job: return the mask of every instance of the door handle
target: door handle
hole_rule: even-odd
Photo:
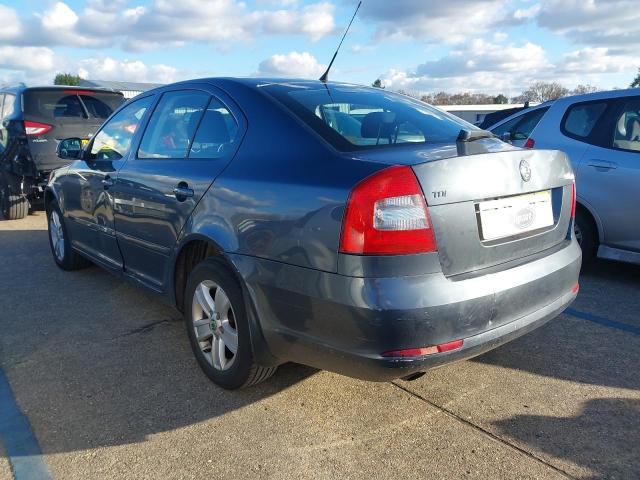
[[[617,168],[617,163],[610,161],[594,159],[593,159],[588,162],[588,165],[599,169],[604,169],[608,170]]]
[[[114,183],[113,179],[109,176],[108,175],[104,177],[101,182],[105,190],[106,190],[114,185]]]
[[[185,182],[181,182],[173,189],[173,193],[178,201],[183,201],[189,198],[194,196],[194,190],[188,187],[188,186]]]

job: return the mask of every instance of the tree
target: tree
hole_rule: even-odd
[[[578,95],[582,94],[593,93],[598,91],[600,90],[596,87],[592,85],[588,84],[584,85],[580,84],[570,93],[573,95]]]
[[[518,97],[514,99],[517,103],[534,102],[540,102],[540,103],[556,99],[567,95],[571,92],[567,88],[556,82],[535,82]]]
[[[630,85],[631,88],[635,88],[640,87],[640,67],[638,70],[638,73],[633,81]]]
[[[79,75],[74,75],[70,73],[60,73],[55,76],[54,85],[60,85],[77,86],[80,84],[81,78]]]
[[[500,94],[493,98],[493,103],[498,104],[506,104],[508,103],[508,99],[504,94]]]
[[[385,88],[383,84],[382,83],[381,78],[380,80],[379,78],[375,80],[372,85],[373,87],[378,88],[384,89]]]

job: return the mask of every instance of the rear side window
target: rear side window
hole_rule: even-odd
[[[53,90],[49,91],[35,90],[31,91],[27,90],[24,94],[25,105],[24,112],[29,116],[47,120],[66,119],[85,119],[89,118],[104,119],[108,118],[114,110],[123,103],[123,97],[117,94],[76,90]]]
[[[134,101],[127,105],[108,121],[95,137],[91,146],[90,157],[97,160],[117,160],[123,157],[129,149],[134,135],[147,109],[151,104],[153,100],[153,96],[148,96]]]
[[[15,95],[11,94],[6,94],[5,97],[4,101],[4,105],[2,111],[1,117],[4,118],[14,113],[15,107],[15,99],[16,99]]]
[[[233,147],[238,133],[238,124],[236,120],[226,107],[216,99],[212,98],[201,120],[189,153],[189,158],[212,158],[212,159],[224,157]]]
[[[561,126],[561,131],[571,137],[581,139],[585,139],[590,136],[596,124],[600,119],[607,108],[607,101],[600,101],[571,105],[564,117]]]
[[[210,94],[201,91],[191,90],[165,92],[152,115],[138,149],[138,158],[149,159],[172,158],[176,159],[185,158],[192,147],[191,143],[203,113],[210,99]]]
[[[636,152],[640,152],[640,97],[636,97],[626,101],[623,109],[616,121],[613,138],[613,149],[626,150]]]

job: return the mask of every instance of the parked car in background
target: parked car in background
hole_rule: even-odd
[[[499,121],[492,125],[487,126],[485,129],[490,131],[500,138],[509,142],[518,147],[524,147],[531,133],[549,109],[553,102],[546,102],[536,106],[523,109]]]
[[[56,148],[60,139],[74,136],[86,142],[109,115],[125,101],[121,93],[99,89],[83,89],[62,86],[32,87],[20,86],[12,88],[0,89],[0,209],[5,219],[22,219],[32,207],[42,199],[49,172],[67,163],[56,156]]]
[[[569,156],[576,174],[577,194],[576,235],[582,247],[585,261],[597,255],[603,258],[640,264],[640,215],[637,210],[640,203],[640,89],[629,89],[567,97],[556,100],[538,122],[526,141],[526,146],[538,149],[559,149]]]
[[[282,362],[293,361],[369,380],[411,379],[434,366],[475,356],[536,328],[562,312],[575,298],[582,255],[573,235],[574,177],[567,156],[558,151],[519,150],[462,120],[409,97],[378,89],[331,82],[224,78],[182,82],[142,93],[115,112],[82,151],[78,137],[62,141],[59,154],[72,164],[54,172],[45,193],[51,251],[58,266],[66,271],[81,267],[88,260],[153,291],[183,312],[190,344],[201,368],[214,382],[226,388],[238,388],[265,380]]]

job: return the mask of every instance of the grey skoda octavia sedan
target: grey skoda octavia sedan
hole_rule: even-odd
[[[50,242],[55,262],[64,270],[74,270],[91,262],[153,292],[183,312],[189,341],[201,368],[216,384],[232,389],[254,384],[271,376],[279,364],[292,361],[368,380],[412,379],[435,366],[475,356],[537,328],[563,311],[577,295],[581,253],[574,237],[575,192],[574,175],[566,156],[558,151],[520,150],[461,120],[411,98],[378,89],[339,83],[295,80],[215,78],[189,81],[165,86],[139,95],[117,110],[83,149],[79,138],[62,140],[57,153],[71,164],[52,173],[45,193]]]

